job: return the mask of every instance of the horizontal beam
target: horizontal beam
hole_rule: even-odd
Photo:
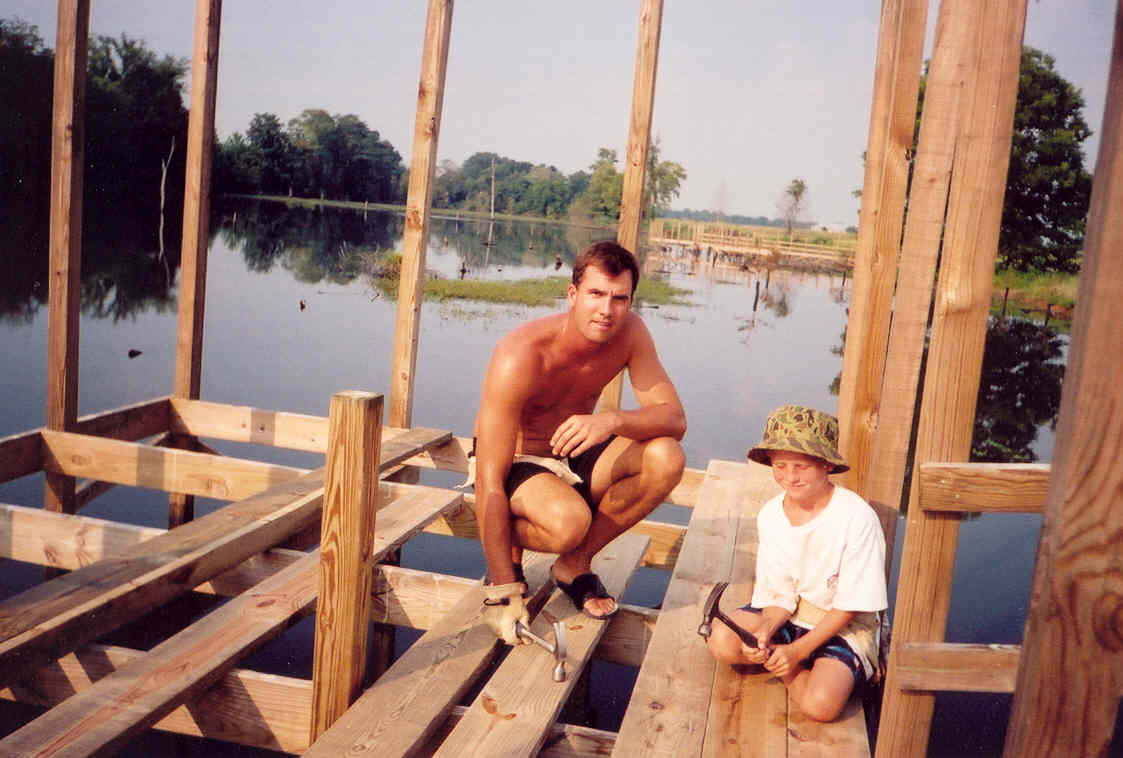
[[[159,397],[130,405],[79,417],[72,431],[76,433],[129,441],[136,441],[167,432],[169,428],[169,397]]]
[[[1050,477],[1050,465],[1044,464],[978,463],[925,463],[920,466],[920,506],[926,510],[962,512],[1042,513]]]
[[[43,459],[41,429],[35,429],[0,439],[0,483],[10,481],[31,474],[39,472],[43,469]]]
[[[1021,647],[1014,645],[907,642],[901,644],[898,651],[897,670],[899,687],[904,690],[1013,693]]]
[[[179,398],[171,398],[170,430],[179,434],[322,453],[326,452],[328,433],[328,417],[284,412]]]
[[[255,495],[271,487],[291,481],[306,473],[304,469],[154,446],[58,431],[43,430],[44,454],[44,471],[123,485],[144,487],[167,492],[177,492],[230,501],[241,500]]]

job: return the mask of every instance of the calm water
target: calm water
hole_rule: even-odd
[[[395,309],[364,274],[363,263],[385,250],[400,249],[401,217],[395,214],[283,209],[280,205],[216,207],[208,269],[202,395],[207,400],[326,416],[331,393],[349,388],[388,393]],[[681,256],[648,261],[647,268],[690,290],[689,305],[640,309],[687,409],[689,430],[684,443],[690,467],[704,468],[712,458],[742,460],[772,407],[792,401],[832,410],[838,402],[832,390],[840,370],[850,280],[839,274],[717,269]],[[84,270],[79,412],[91,413],[171,392],[176,333],[175,266],[154,255],[120,253],[101,256]],[[565,307],[560,299],[557,308],[528,308],[448,301],[423,305],[413,423],[470,435],[484,367],[496,340],[520,322]],[[1040,518],[1032,516],[987,516],[964,522],[948,634],[951,641],[1017,643],[1021,639]],[[980,404],[980,445],[1012,458],[1048,460],[1065,340],[1032,324],[1006,325],[990,330],[989,399]],[[514,279],[568,274],[575,251],[607,232],[550,225],[437,218],[432,225],[428,268],[439,275]],[[0,409],[0,437],[44,423],[46,314],[42,260],[30,258],[13,266],[18,275],[0,306],[0,349],[8,359],[1,379],[7,400]],[[1007,696],[941,696],[933,728],[933,755],[987,755],[999,753],[1010,703]],[[478,545],[424,534],[405,549],[403,564],[467,576],[484,572]],[[83,514],[157,526],[166,525],[166,498],[162,493],[118,488],[88,505]],[[608,664],[595,664],[589,706],[592,725],[615,730],[618,726],[636,672]],[[251,660],[258,669],[298,676],[311,675],[311,624],[305,621]],[[215,442],[221,452],[310,467],[323,461],[314,455]],[[667,579],[664,573],[643,569],[625,601],[652,606],[659,602]],[[42,477],[29,477],[0,487],[0,501],[29,505],[41,504]],[[6,561],[2,569],[7,595],[39,579],[40,569]],[[134,744],[129,755],[159,754],[188,739],[150,736]],[[457,477],[426,471],[422,482],[448,485]],[[664,507],[659,517],[685,522],[685,509]],[[397,634],[400,649],[418,636],[404,629]],[[26,719],[26,712],[9,708],[8,720]],[[220,504],[199,500],[199,514]]]

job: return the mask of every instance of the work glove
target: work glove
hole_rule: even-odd
[[[484,586],[485,597],[483,612],[484,618],[496,635],[510,645],[524,644],[524,642],[516,632],[516,623],[520,622],[529,628],[529,618],[523,595],[525,585],[519,581],[505,584]]]

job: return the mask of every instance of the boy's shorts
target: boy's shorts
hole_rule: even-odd
[[[813,651],[803,663],[810,668],[818,658],[830,658],[840,661],[849,668],[854,678],[856,688],[866,683],[867,679],[860,658],[842,637],[835,635]],[[804,635],[811,630],[796,625],[787,620],[772,636],[772,640],[779,644],[790,644]],[[746,604],[740,609],[750,612],[760,614],[761,609]]]

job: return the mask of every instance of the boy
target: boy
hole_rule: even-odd
[[[736,623],[757,636],[757,647],[748,646],[726,625],[716,620],[707,644],[714,657],[729,664],[759,664],[782,680],[803,714],[816,721],[832,721],[842,711],[855,687],[877,678],[879,614],[887,608],[884,535],[874,511],[860,496],[831,482],[828,476],[849,470],[837,450],[838,426],[834,416],[802,406],[788,405],[773,411],[766,423],[763,440],[747,452],[749,459],[772,467],[774,478],[785,492],[768,501],[758,515],[759,546],[752,604],[729,614]]]

